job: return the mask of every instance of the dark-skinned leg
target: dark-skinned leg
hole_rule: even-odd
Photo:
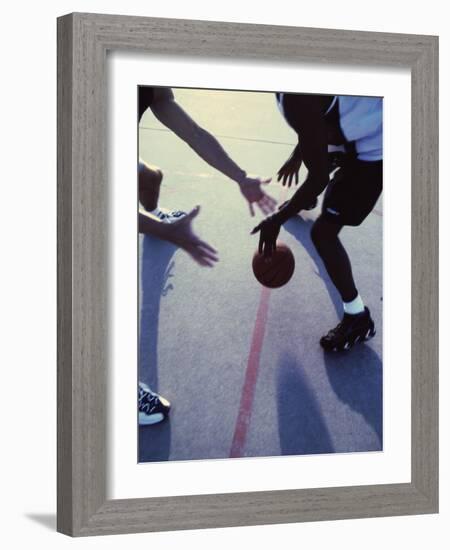
[[[358,294],[353,277],[352,269],[349,257],[338,236],[343,226],[329,222],[321,215],[313,225],[311,232],[311,237],[316,249],[323,261],[328,274],[333,283],[342,297],[343,302],[350,302],[356,298]]]
[[[157,208],[158,204],[161,183],[163,178],[162,170],[139,161],[139,176],[138,180],[139,186],[139,201],[146,210],[150,212]]]
[[[373,337],[375,333],[375,327],[369,311],[364,305],[359,295],[354,282],[350,260],[338,236],[342,226],[328,221],[321,215],[313,225],[311,236],[317,250],[323,261],[330,278],[342,297],[344,310],[344,315],[340,323],[319,340],[321,345],[326,351],[340,351],[349,349],[355,344]],[[357,313],[351,314],[347,312],[353,308],[357,309]]]

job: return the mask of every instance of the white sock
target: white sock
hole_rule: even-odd
[[[353,315],[358,314],[364,312],[364,304],[359,294],[358,294],[356,298],[350,302],[343,302],[343,304],[344,312],[348,314]]]

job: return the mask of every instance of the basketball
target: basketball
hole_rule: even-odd
[[[295,261],[293,253],[287,245],[281,242],[277,242],[275,251],[270,258],[266,258],[256,250],[253,257],[252,266],[255,277],[262,285],[271,288],[278,288],[286,284],[291,278],[294,272],[295,266]]]

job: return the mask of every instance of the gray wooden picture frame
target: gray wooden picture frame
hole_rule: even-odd
[[[74,13],[58,19],[58,430],[57,531],[75,536],[267,524],[398,515],[434,513],[438,511],[438,37],[289,27]],[[108,195],[106,140],[106,53],[111,50],[131,50],[153,54],[207,56],[293,62],[335,63],[407,67],[412,74],[412,373],[412,478],[410,483],[308,489],[119,500],[107,500],[107,413],[106,392],[108,354]]]

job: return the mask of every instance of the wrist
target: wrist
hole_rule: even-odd
[[[283,225],[283,223],[288,219],[284,219],[284,215],[283,209],[279,210],[279,211],[272,214],[267,218],[270,222],[279,226]]]
[[[247,174],[244,170],[240,169],[239,169],[235,175],[235,177],[230,178],[232,179],[240,186],[244,183],[247,178]]]
[[[271,217],[275,223],[281,226],[289,220],[293,216],[297,214],[298,212],[292,202],[288,201],[285,205],[281,207],[278,211],[272,214]]]

